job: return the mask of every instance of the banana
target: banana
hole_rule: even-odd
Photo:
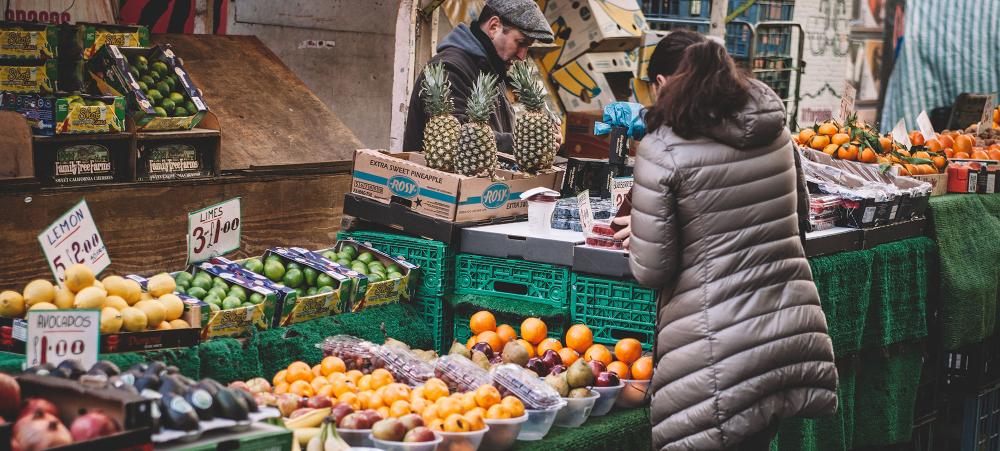
[[[306,446],[311,438],[318,435],[321,431],[322,428],[318,427],[312,427],[308,428],[302,428],[293,430],[294,437],[297,443],[302,446]]]
[[[293,419],[287,420],[284,423],[286,428],[291,430],[306,428],[314,428],[319,426],[322,422],[322,420],[330,414],[332,408],[326,407],[324,408],[316,409]]]

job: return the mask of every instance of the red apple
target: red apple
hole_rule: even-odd
[[[301,401],[298,395],[287,393],[280,395],[277,402],[277,407],[283,416],[287,417],[301,406]]]
[[[320,408],[331,407],[333,404],[332,400],[326,395],[316,395],[309,398],[306,402],[306,406],[316,409]]]
[[[247,381],[246,384],[252,394],[267,393],[271,392],[271,385],[266,379],[258,377],[259,378],[254,378]]]
[[[606,366],[601,362],[596,360],[592,360],[587,363],[591,369],[595,378],[599,376],[601,373],[606,371]]]

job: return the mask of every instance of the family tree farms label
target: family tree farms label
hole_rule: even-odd
[[[83,264],[89,267],[97,275],[110,264],[110,258],[104,243],[93,220],[88,206],[85,200],[81,201],[60,217],[39,235],[38,239],[51,268],[60,286],[64,286],[64,273],[67,267],[77,264]]]

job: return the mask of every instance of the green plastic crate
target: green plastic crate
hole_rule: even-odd
[[[462,314],[456,313],[453,320],[454,324],[453,332],[454,340],[460,343],[465,344],[472,335],[469,325],[471,314]],[[523,316],[511,314],[493,312],[498,324],[507,324],[513,327],[520,337],[520,323],[529,316]],[[563,341],[565,328],[565,324],[561,323],[555,323],[550,320],[545,320],[548,331],[547,336]]]
[[[609,279],[574,273],[572,285],[571,323],[584,323],[594,332],[594,342],[613,345],[622,338],[634,338],[639,340],[645,349],[650,350],[655,339],[656,306],[658,295],[656,290],[644,287],[633,281]]]
[[[415,306],[434,335],[434,345],[435,349],[439,354],[444,355],[450,349],[452,341],[452,326],[453,318],[448,303],[439,297],[427,298],[417,297],[414,301]]]
[[[454,285],[454,266],[455,254],[452,248],[443,242],[397,234],[371,231],[338,232],[338,239],[352,238],[358,241],[370,243],[372,247],[395,257],[401,257],[410,262],[420,266],[420,275],[419,282],[416,288],[416,296],[426,298],[439,298],[450,293]]]
[[[568,307],[570,273],[567,268],[550,264],[467,254],[457,254],[456,259],[455,294],[480,294],[517,299],[559,307]]]

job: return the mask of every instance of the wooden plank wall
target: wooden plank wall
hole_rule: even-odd
[[[187,213],[233,197],[241,196],[242,218],[242,249],[231,256],[237,258],[261,254],[266,248],[274,246],[300,246],[314,249],[332,245],[340,226],[344,194],[350,190],[350,173],[341,168],[323,173],[296,175],[262,175],[225,177],[208,181],[192,181],[167,184],[125,184],[100,187],[0,193],[0,247],[5,255],[0,261],[0,290],[13,289],[20,291],[27,282],[35,278],[53,279],[36,236],[54,220],[82,198],[86,199],[111,257],[112,265],[102,274],[133,274],[148,275],[163,271],[183,269],[186,257]]]

